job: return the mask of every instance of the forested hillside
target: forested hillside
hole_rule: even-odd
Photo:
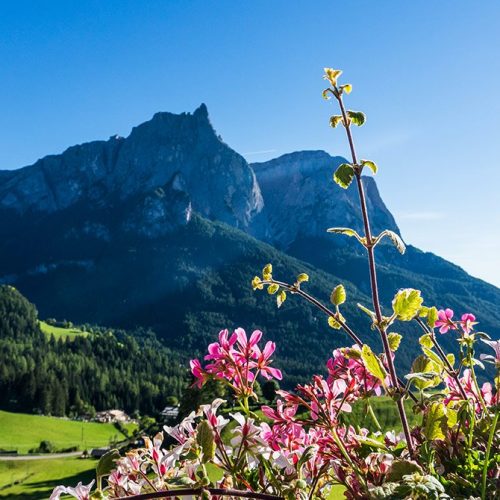
[[[169,395],[179,396],[184,388],[187,380],[186,366],[177,354],[164,347],[151,332],[140,330],[132,333],[95,327],[88,335],[75,336],[73,340],[48,336],[40,330],[36,308],[11,286],[0,286],[0,407],[4,409],[58,415],[82,414],[110,408],[122,408],[129,412],[138,411],[144,414],[151,414],[162,409]]]

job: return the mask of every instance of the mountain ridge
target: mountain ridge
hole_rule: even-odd
[[[77,146],[8,175],[0,173],[0,283],[12,284],[37,305],[42,315],[127,328],[138,326],[151,327],[170,344],[185,350],[198,349],[224,327],[253,326],[265,329],[279,342],[285,342],[284,367],[295,382],[319,365],[322,349],[345,344],[345,336],[330,338],[324,318],[308,306],[290,300],[278,313],[265,297],[256,297],[250,286],[250,279],[270,260],[285,280],[295,280],[294,274],[305,270],[319,281],[308,285],[327,302],[330,289],[341,281],[348,282],[351,298],[370,306],[370,288],[364,249],[350,238],[328,234],[325,229],[332,226],[350,226],[362,229],[355,189],[340,190],[332,182],[332,171],[345,159],[320,151],[294,152],[266,162],[250,164],[221,140],[210,122],[206,105],[191,113],[160,113],[132,130],[128,137],[87,143],[84,154]],[[381,299],[387,308],[397,288],[420,287],[428,304],[476,314],[489,333],[498,333],[500,289],[470,276],[457,266],[408,244],[406,256],[400,256],[390,242],[377,247]],[[373,178],[363,176],[374,232],[387,228],[400,232],[395,219],[385,205]],[[362,332],[369,332],[369,325],[354,307],[348,309],[354,325]],[[315,349],[299,349],[306,331]],[[414,351],[410,349],[399,357],[407,365]],[[446,347],[454,349],[453,339],[445,338]]]

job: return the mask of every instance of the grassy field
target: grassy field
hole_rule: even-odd
[[[67,458],[65,459],[51,459],[24,461],[0,461],[0,499],[33,500],[48,499],[53,488],[61,484],[73,486],[82,481],[86,484],[94,478],[97,460],[91,459]]]
[[[43,332],[48,336],[51,335],[58,339],[66,339],[73,340],[77,336],[84,336],[88,335],[88,332],[85,332],[77,328],[64,328],[50,325],[43,321],[39,321],[40,327]]]
[[[390,397],[386,396],[370,397],[370,403],[381,427],[384,432],[394,430],[398,432],[402,431],[402,427],[397,410],[396,406]],[[377,430],[370,416],[365,413],[365,402],[359,401],[354,405],[352,414],[345,414],[347,423],[359,424],[359,426],[367,428],[374,431]],[[407,415],[410,425],[415,425],[421,422],[421,415],[415,415],[412,410],[413,403],[409,400],[405,400],[405,407],[407,411]]]
[[[0,449],[9,450],[17,450],[20,454],[27,453],[29,449],[37,447],[42,440],[48,440],[60,449],[76,446],[81,450],[94,447],[108,445],[110,441],[118,441],[123,440],[125,436],[116,429],[113,424],[92,423],[67,420],[58,418],[5,412],[0,410]],[[130,424],[130,429],[135,428],[135,424]]]

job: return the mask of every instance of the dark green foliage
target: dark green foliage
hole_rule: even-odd
[[[73,341],[56,340],[47,337],[39,330],[36,309],[13,287],[1,286],[0,294],[0,407],[18,411],[37,412],[61,416],[71,414],[92,414],[96,409],[121,408],[129,412],[138,409],[141,413],[152,414],[162,409],[168,395],[181,395],[186,383],[186,366],[175,353],[164,347],[152,333],[138,330],[133,336],[122,331],[94,328],[92,335],[76,337]]]

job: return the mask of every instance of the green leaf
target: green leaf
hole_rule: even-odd
[[[352,123],[357,126],[361,126],[365,123],[366,119],[365,113],[357,111],[349,110],[348,109],[347,114],[351,122]]]
[[[455,363],[455,357],[453,353],[448,353],[446,356],[447,359],[450,365],[453,367]]]
[[[433,347],[433,343],[429,334],[424,334],[419,338],[419,342],[422,347],[431,348]]]
[[[447,425],[447,420],[445,407],[443,403],[439,402],[434,402],[429,406],[425,420],[425,425],[423,431],[426,438],[430,441],[438,439],[444,439],[445,436],[443,430]]]
[[[332,99],[331,98],[331,94],[330,89],[326,89],[322,91],[322,97],[326,100]]]
[[[432,330],[435,326],[435,324],[438,319],[438,311],[436,307],[430,307],[428,310],[427,316],[426,321],[427,319],[427,324]]]
[[[263,275],[263,279],[266,280],[270,280],[272,277],[272,271],[273,269],[272,264],[267,264],[263,269],[262,273]]]
[[[352,165],[347,163],[342,163],[337,169],[334,174],[333,178],[336,183],[342,188],[347,189],[351,183],[354,177],[355,173],[354,169]]]
[[[279,289],[279,285],[275,284],[270,284],[272,285],[269,285],[267,290],[270,295],[275,294]]]
[[[361,356],[363,361],[366,368],[373,376],[377,378],[382,382],[384,382],[387,375],[387,372],[380,359],[376,356],[368,345],[364,344],[362,348]]]
[[[375,313],[359,303],[357,303],[357,307],[367,314],[374,322],[376,318],[376,317]]]
[[[324,68],[324,70],[325,74],[323,78],[329,81],[334,88],[337,84],[337,79],[341,76],[342,72],[341,70],[336,70],[332,68]]]
[[[417,462],[407,460],[397,459],[393,461],[393,462],[388,472],[387,481],[401,481],[404,476],[409,475],[414,473],[418,473],[423,474],[423,470]]]
[[[375,240],[375,245],[379,243],[386,235],[396,247],[398,251],[402,254],[404,254],[406,249],[406,247],[404,243],[400,237],[395,232],[388,230],[384,230]]]
[[[366,167],[370,169],[374,175],[375,174],[376,174],[378,170],[378,168],[376,164],[373,161],[369,160],[362,159],[361,162],[362,167]]]
[[[96,467],[96,475],[99,485],[101,482],[102,477],[109,475],[116,466],[115,462],[120,458],[119,450],[115,449],[111,449],[101,456]]]
[[[413,362],[410,374],[406,376],[407,379],[412,381],[416,388],[420,390],[437,386],[441,382],[440,377],[434,374],[441,372],[439,366],[427,357],[423,355],[419,355]],[[427,378],[424,380],[421,374],[432,373],[432,377]],[[411,376],[415,374],[415,378]]]
[[[206,463],[213,459],[215,456],[216,447],[214,435],[214,432],[210,424],[206,420],[202,420],[197,427],[196,440],[202,451],[202,461]]]
[[[335,317],[329,316],[328,319],[328,325],[332,328],[338,330],[343,326],[340,323]],[[345,320],[345,319],[340,313],[336,313],[339,315],[337,316],[343,323]]]
[[[423,300],[420,294],[421,292],[418,290],[408,288],[398,291],[393,300],[392,303],[393,310],[399,320],[404,321],[410,321],[417,315],[421,307]]]
[[[277,307],[280,308],[285,301],[286,299],[286,292],[283,290],[279,292],[277,296]]]
[[[298,284],[309,281],[309,277],[306,273],[302,273],[298,275],[296,281]]]
[[[330,122],[329,120],[330,125],[332,128],[336,128],[342,121],[342,116],[340,115],[334,115],[330,117]]]
[[[338,284],[333,290],[330,297],[331,303],[335,305],[336,306],[338,306],[344,303],[346,299],[346,292],[344,287],[342,284]]]
[[[388,334],[388,340],[391,351],[396,352],[400,344],[402,337],[403,336],[399,334],[394,332],[392,332]]]
[[[361,244],[365,246],[365,242],[366,242],[365,238],[363,238],[354,230],[350,228],[336,227],[335,228],[331,228],[327,229],[327,232],[336,234],[340,234],[352,237],[354,236]]]
[[[344,93],[349,94],[352,92],[352,85],[350,84],[345,84],[340,87],[340,88]]]
[[[422,347],[422,349],[425,355],[437,365],[438,367],[442,368],[443,366],[443,362],[439,356],[433,351],[430,348]]]
[[[253,290],[260,289],[258,290],[262,290],[263,288],[263,284],[262,286],[261,279],[257,276],[255,276],[252,281],[252,286]]]

